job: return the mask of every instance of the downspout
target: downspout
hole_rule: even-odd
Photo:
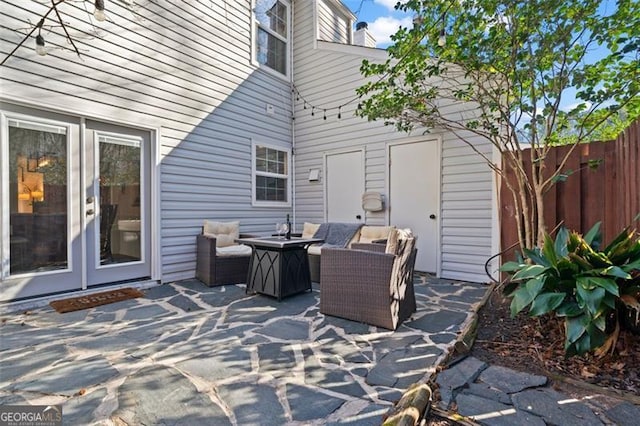
[[[291,18],[292,24],[290,28],[291,33],[290,38],[290,53],[289,57],[290,75],[290,106],[291,114],[290,118],[291,134],[291,150],[292,154],[291,163],[291,179],[292,181],[291,186],[292,220],[293,228],[296,229],[297,218],[296,213],[296,173],[295,160],[296,156],[295,133],[295,97],[293,80],[294,78],[294,60],[293,56],[294,28],[294,15],[295,17],[294,6],[295,0],[291,1]]]

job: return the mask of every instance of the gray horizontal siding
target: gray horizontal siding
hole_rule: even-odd
[[[106,2],[107,14],[111,22],[96,24],[101,36],[88,36],[94,28],[87,23],[87,14],[80,3],[67,2],[59,7],[82,54],[81,60],[69,49],[59,27],[44,35],[50,52],[44,57],[35,56],[30,39],[2,69],[2,96],[7,99],[18,98],[39,107],[69,105],[74,111],[98,118],[160,128],[161,185],[161,244],[163,281],[194,277],[195,267],[195,237],[205,219],[240,220],[242,232],[271,232],[274,223],[284,217],[285,209],[251,207],[251,138],[286,148],[291,146],[291,125],[290,88],[287,82],[255,67],[251,62],[251,23],[250,2],[191,0],[169,0],[160,2],[141,2],[129,10],[117,2]],[[28,27],[28,22],[36,22],[49,5],[23,0],[1,0],[0,5],[0,52],[7,54],[23,36],[13,29]],[[272,117],[265,114],[267,104],[274,105],[275,113]]]
[[[427,138],[438,137],[442,138],[441,179],[440,262],[441,276],[445,278],[485,282],[484,264],[492,253],[492,224],[495,219],[492,201],[493,182],[491,172],[485,161],[467,145],[452,133],[433,131]],[[310,109],[304,109],[301,100],[295,107],[296,163],[301,172],[296,174],[297,201],[296,208],[298,222],[322,220],[324,209],[324,187],[322,183],[307,182],[308,170],[314,168],[323,169],[322,158],[324,153],[351,148],[365,148],[365,181],[367,190],[386,192],[386,151],[389,143],[406,139],[407,135],[379,122],[368,122],[353,115],[357,101],[342,109],[342,120],[337,119],[335,110],[330,113],[327,120],[323,120],[321,110],[312,118]],[[298,26],[295,33],[294,44],[295,71],[294,82],[307,101],[323,107],[334,107],[355,98],[355,91],[364,81],[359,71],[361,62],[367,53],[380,54],[370,49],[360,49],[354,54],[338,51],[319,42],[317,50],[313,49],[313,33],[302,26]],[[306,2],[296,3],[296,18],[298,22],[310,18],[313,9]],[[491,145],[474,137],[467,135],[480,151],[491,155]],[[367,214],[367,223],[387,223],[385,213]],[[442,102],[453,115],[463,111],[460,104],[446,100]]]
[[[325,0],[318,0],[317,4],[318,20],[318,38],[325,41],[341,43],[350,43],[351,28],[349,19],[341,13],[333,6]]]

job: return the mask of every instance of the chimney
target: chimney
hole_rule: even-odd
[[[368,31],[368,24],[365,22],[358,22],[356,25],[356,30],[354,34],[353,44],[358,46],[371,47],[376,48],[376,41],[372,34]]]

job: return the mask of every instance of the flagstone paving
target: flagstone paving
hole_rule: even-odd
[[[116,418],[130,424],[240,425],[323,424],[380,425],[381,417],[408,386],[431,376],[464,327],[470,323],[474,311],[489,288],[484,285],[436,279],[418,274],[415,285],[418,312],[394,332],[318,313],[319,288],[279,301],[265,296],[245,294],[243,285],[209,288],[194,279],[145,289],[145,297],[60,315],[48,307],[3,315],[0,330],[0,404],[62,404],[64,424],[113,424]]]

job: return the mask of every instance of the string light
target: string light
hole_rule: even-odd
[[[45,56],[47,54],[44,37],[41,34],[41,30],[44,23],[44,18],[40,20],[36,26],[38,33],[35,40],[36,45],[35,50],[37,54],[41,56]]]
[[[440,32],[439,39],[438,37],[437,43],[439,47],[443,47],[446,45],[446,41],[445,20],[446,16],[444,12],[441,19],[442,21],[442,28]]]
[[[337,110],[337,119],[342,119],[342,108],[348,105],[361,98],[361,95],[356,96],[348,101],[344,103],[334,107],[328,107],[315,105],[310,102],[303,96],[294,84],[292,91],[295,95],[296,101],[301,101],[303,105],[304,110],[311,108],[311,116],[315,117],[315,111],[322,112],[323,120],[328,120],[330,114],[332,110]],[[361,106],[358,104],[358,108]]]
[[[41,56],[45,56],[47,54],[44,37],[40,34],[39,33],[36,37],[36,41],[35,39],[36,45],[35,50],[37,54]]]
[[[302,101],[304,110],[308,109],[307,106],[311,107],[311,116],[315,118],[315,110],[318,109],[323,111],[323,120],[327,120],[327,113],[333,110],[337,110],[337,119],[342,119],[342,114],[341,109],[352,103],[361,99],[362,95],[357,95],[351,99],[341,104],[334,107],[327,107],[314,105],[305,98],[294,84],[292,84],[292,92],[296,94],[296,101]],[[441,19],[433,23],[430,27],[423,30],[425,34],[429,33],[431,31],[440,23],[442,27],[437,43],[438,47],[443,47],[447,44],[445,27],[446,23],[446,13],[451,7],[453,2],[449,4],[441,15]],[[394,66],[393,69],[403,62],[413,50],[413,48],[407,50]],[[388,77],[392,70],[389,70],[377,80],[379,82]],[[358,102],[356,109],[361,111],[362,107],[362,103]],[[414,48],[418,46],[422,40],[422,39],[415,41]]]
[[[444,47],[446,44],[446,34],[444,29],[442,29],[439,37],[437,43],[439,47]]]
[[[104,0],[95,0],[95,7],[94,16],[96,20],[101,22],[106,20],[106,18],[104,10],[105,8]]]

